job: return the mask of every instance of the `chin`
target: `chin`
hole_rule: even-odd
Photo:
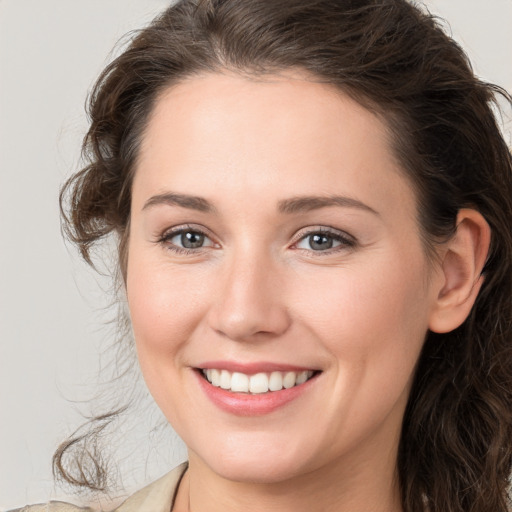
[[[195,454],[215,473],[228,480],[245,483],[269,484],[283,482],[291,479],[303,472],[308,472],[311,468],[304,471],[300,470],[309,466],[305,451],[303,446],[287,446],[282,443],[265,443],[261,440],[246,440],[242,447],[237,443],[227,443],[219,450],[219,444],[215,451],[208,450],[204,453]]]
[[[232,460],[227,462],[224,461],[220,463],[214,462],[211,468],[216,474],[228,480],[241,483],[263,484],[267,485],[285,482],[295,477],[300,473],[296,464],[287,464],[280,461],[259,461],[256,465],[253,461],[249,462],[242,460],[236,461]]]

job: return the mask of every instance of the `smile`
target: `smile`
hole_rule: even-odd
[[[231,392],[257,394],[279,391],[292,388],[303,384],[313,377],[315,373],[313,370],[295,371],[288,371],[284,372],[278,371],[267,373],[262,372],[251,375],[239,372],[231,372],[225,369],[202,369],[201,371],[206,380],[214,386]]]
[[[322,371],[309,369],[287,367],[276,368],[276,364],[264,363],[243,365],[226,362],[219,364],[209,364],[207,368],[194,368],[197,381],[204,394],[211,402],[222,410],[233,415],[245,417],[259,416],[271,413],[297,400],[302,396],[309,396]],[[226,366],[230,367],[229,371]]]

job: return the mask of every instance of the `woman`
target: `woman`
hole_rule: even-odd
[[[427,511],[507,511],[511,457],[511,331],[512,239],[509,230],[512,192],[512,160],[492,113],[494,94],[504,92],[475,78],[461,49],[431,19],[404,0],[307,1],[231,0],[178,3],[156,19],[100,77],[90,101],[91,125],[84,145],[91,164],[69,180],[63,191],[67,232],[89,263],[92,244],[110,233],[118,237],[120,269],[142,372],[155,401],[188,447],[189,463],[129,499],[119,510],[214,511],[218,510]],[[82,486],[102,487],[83,467],[77,476],[63,461],[74,440],[59,449],[54,464],[62,478]]]

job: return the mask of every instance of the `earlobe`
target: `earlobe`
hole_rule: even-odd
[[[439,333],[449,332],[460,326],[468,316],[475,301],[484,279],[481,273],[487,258],[491,235],[490,228],[482,215],[474,209],[463,209],[458,212],[456,232],[444,247],[440,271],[441,274],[438,287],[434,290],[435,296],[429,323],[429,330]]]

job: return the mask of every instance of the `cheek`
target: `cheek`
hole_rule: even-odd
[[[176,351],[187,339],[201,318],[207,294],[205,281],[197,273],[178,271],[166,262],[154,261],[146,255],[140,255],[135,248],[130,255],[127,276],[127,296],[133,330],[141,364],[144,368],[145,360],[159,357],[164,354],[168,355]]]
[[[300,290],[295,291],[296,296],[300,297],[298,304],[302,311],[301,316],[308,324],[315,325],[325,333],[322,337],[344,340],[350,344],[355,344],[356,338],[358,347],[375,345],[375,349],[385,338],[387,334],[405,332],[412,330],[426,331],[427,323],[428,300],[423,281],[424,276],[422,272],[406,271],[384,265],[382,269],[375,265],[372,269],[363,268],[352,271],[350,268],[330,269],[330,272],[313,274],[302,281]]]
[[[366,397],[387,395],[396,397],[408,385],[424,341],[428,326],[429,298],[425,283],[425,269],[422,255],[397,260],[395,251],[389,258],[373,258],[371,266],[362,265],[356,268],[345,267],[317,273],[303,282],[303,288],[293,293],[300,297],[301,322],[314,330],[317,338],[322,340],[336,364],[339,377],[338,385],[355,393],[366,393]]]
[[[132,326],[140,368],[148,388],[156,402],[172,424],[179,424],[180,403],[184,400],[182,393],[174,394],[172,390],[181,389],[180,383],[187,368],[186,353],[185,347],[193,332],[203,316],[204,300],[206,293],[203,280],[191,277],[191,272],[178,272],[169,265],[150,257],[145,252],[137,253],[136,249],[130,253],[127,275],[127,296]]]

